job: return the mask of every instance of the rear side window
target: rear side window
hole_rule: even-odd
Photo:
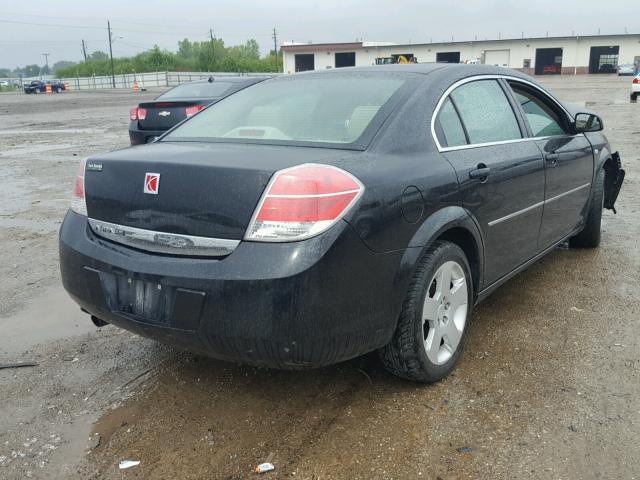
[[[459,113],[469,138],[469,144],[476,144],[521,139],[522,135],[515,114],[502,88],[496,80],[480,80],[465,84],[455,89],[450,95]]]
[[[514,83],[510,83],[516,99],[521,106],[534,137],[538,137],[562,135],[568,133],[563,124],[562,118],[549,103],[525,87],[522,87]]]
[[[439,126],[438,139],[441,145],[447,147],[453,147],[467,144],[467,141],[465,132],[459,117],[450,99],[447,97],[438,115],[437,120]]]

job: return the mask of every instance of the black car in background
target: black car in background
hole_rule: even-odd
[[[151,142],[186,118],[190,117],[202,110],[208,105],[216,102],[223,98],[247,87],[263,81],[269,77],[211,77],[207,80],[198,81],[179,85],[160,95],[152,102],[141,103],[130,111],[130,118],[129,133],[131,145],[143,144]]]
[[[31,94],[46,93],[46,85],[49,84],[51,85],[52,92],[59,93],[63,92],[66,89],[64,83],[57,81],[48,81],[44,82],[39,80],[34,80],[29,83],[24,85],[23,87],[25,94]]]
[[[572,112],[530,77],[508,69],[475,65],[425,64],[340,69],[278,77],[231,95],[190,119],[145,148],[131,148],[94,156],[81,163],[73,203],[60,229],[60,257],[63,286],[99,326],[104,322],[218,358],[281,368],[305,368],[336,363],[377,349],[386,367],[397,376],[430,383],[450,373],[461,353],[472,309],[499,286],[568,239],[573,247],[598,247],[603,206],[612,210],[625,172],[602,132],[602,120],[592,112]]]

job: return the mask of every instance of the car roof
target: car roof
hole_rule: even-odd
[[[496,74],[497,75],[505,75],[522,76],[522,74],[514,70],[496,66],[472,64],[436,63],[419,63],[417,64],[394,64],[354,67],[347,67],[335,69],[317,70],[298,73],[295,75],[321,75],[354,72],[382,72],[401,73],[420,74],[427,75],[437,71],[450,73],[455,76],[463,74],[463,76],[484,75]]]
[[[190,83],[194,84],[199,83],[210,83],[223,82],[234,83],[255,82],[265,80],[271,78],[270,76],[260,76],[262,77],[254,76],[226,76],[218,77],[212,76],[214,82],[209,82],[209,79],[198,80],[196,81],[186,83]]]

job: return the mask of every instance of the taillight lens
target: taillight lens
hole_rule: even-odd
[[[313,164],[306,164],[275,172],[258,206],[245,236],[245,240],[279,242],[302,240],[324,232],[342,218],[364,191],[364,186],[353,175],[336,167]]]
[[[203,105],[194,105],[196,106],[192,106],[186,107],[185,112],[186,110],[186,116],[188,117],[192,116],[201,111],[206,107]]]
[[[635,77],[632,82],[634,84],[640,84],[640,77]]]
[[[137,107],[134,108],[130,110],[130,118],[132,121],[139,120],[145,120],[146,118],[147,110],[143,108]]]
[[[87,211],[85,195],[85,173],[86,159],[82,159],[80,166],[80,171],[76,177],[72,200],[71,203],[71,210],[77,213],[82,215],[87,216]]]

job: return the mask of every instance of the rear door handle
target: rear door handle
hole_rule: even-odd
[[[545,155],[545,160],[553,164],[556,164],[559,158],[559,154],[555,153],[556,152],[552,152]]]
[[[489,176],[490,172],[490,168],[485,166],[478,165],[478,168],[470,171],[469,174],[469,178],[472,179],[481,179],[481,180],[485,179]]]

